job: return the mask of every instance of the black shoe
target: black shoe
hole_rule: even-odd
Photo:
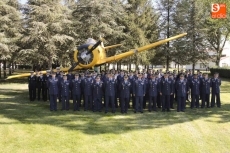
[[[107,111],[104,113],[107,114]]]
[[[165,112],[165,110],[162,110],[162,112]]]
[[[207,108],[210,108],[210,106],[207,106]]]
[[[167,112],[170,112],[170,110],[167,110]]]
[[[151,112],[151,110],[147,110],[150,112]]]
[[[136,111],[133,112],[136,113]]]
[[[143,113],[143,111],[140,112]]]

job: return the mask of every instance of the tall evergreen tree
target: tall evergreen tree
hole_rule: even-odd
[[[127,35],[125,42],[126,49],[134,48],[132,49],[134,49],[139,47],[156,41],[158,37],[157,22],[158,24],[158,16],[154,10],[152,2],[149,0],[128,0],[127,3],[123,3],[127,13],[123,18],[123,25],[124,23],[125,27],[124,31]],[[137,69],[137,65],[141,64],[145,65],[149,65],[150,63],[150,59],[154,57],[155,53],[154,53],[152,48],[149,52],[145,52],[139,53],[133,56],[128,59],[123,60],[123,61],[127,61],[130,63],[135,63]]]
[[[20,8],[19,4],[17,0],[3,0],[1,1],[0,2],[0,59],[3,60],[4,66],[4,71],[6,68],[6,60],[10,60],[15,52],[19,49],[19,47],[17,43],[21,36],[20,31],[21,33],[21,15],[19,9]],[[6,77],[6,73],[4,73],[5,78]]]
[[[204,32],[202,29],[203,27],[204,19],[202,14],[200,10],[202,9],[201,5],[199,0],[181,0],[177,3],[175,12],[172,16],[175,27],[175,28],[176,29],[171,31],[177,33],[179,29],[179,31],[185,31],[189,34],[187,36],[178,40],[172,44],[172,48],[175,56],[172,58],[177,59],[174,61],[180,61],[181,64],[192,64],[193,68],[193,73],[195,69],[195,64],[199,61],[201,61],[208,57],[208,53],[206,51],[206,44]]]
[[[61,55],[65,54],[68,49],[73,50],[74,38],[68,35],[70,35],[66,30],[71,22],[68,18],[68,13],[66,13],[66,9],[61,0],[28,0],[27,4],[24,7],[23,12],[25,16],[24,21],[25,19],[24,26],[24,36],[22,40],[24,49],[20,51],[21,58],[29,62],[33,63],[39,61],[37,64],[42,64],[47,63],[50,70],[54,61],[59,59]]]

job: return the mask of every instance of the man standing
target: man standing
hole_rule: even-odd
[[[180,78],[181,79],[177,81],[175,87],[176,85],[177,97],[177,112],[182,112],[180,111],[184,112],[186,99],[186,94],[189,92],[188,83],[184,78],[184,75],[181,75]]]
[[[142,114],[143,112],[143,98],[145,95],[145,89],[146,89],[144,80],[142,80],[142,74],[138,74],[138,79],[134,82],[133,87],[133,93],[135,97],[135,109],[134,113],[135,113],[139,110]]]
[[[72,80],[71,87],[73,95],[73,99],[74,111],[80,111],[80,107],[79,109],[81,101],[82,85],[82,81],[79,77],[79,75],[77,72],[75,75],[75,79]]]
[[[218,107],[220,108],[221,107],[220,96],[220,92],[221,80],[219,79],[219,75],[220,74],[216,73],[215,72],[214,77],[211,82],[212,92],[211,103],[211,107],[215,107],[215,102],[217,106]]]
[[[49,90],[50,102],[50,111],[57,111],[57,103],[58,87],[58,79],[56,77],[56,73],[53,72],[52,74],[52,78],[48,80],[50,81],[47,82],[47,86]]]
[[[161,98],[162,102],[162,111],[164,112],[166,108],[169,113],[170,110],[170,95],[174,94],[173,93],[173,91],[172,87],[173,89],[172,82],[173,84],[172,79],[171,81],[168,77],[168,74],[166,73],[164,74],[164,78],[162,78],[160,86],[160,93],[162,100]]]
[[[43,92],[44,88],[43,87],[43,76],[42,72],[40,72],[38,77],[37,78],[37,82],[38,96],[38,101],[40,101],[40,98],[42,92],[42,97],[44,100],[43,95],[44,97]]]
[[[29,93],[30,101],[34,101],[36,98],[36,76],[34,75],[34,71],[31,71],[31,76],[28,77],[28,83]]]
[[[84,92],[83,90],[84,93],[85,109],[83,110],[87,111],[89,108],[89,110],[93,110],[93,96],[92,92],[93,86],[93,82],[94,82],[92,78],[91,77],[89,72],[87,72],[87,76],[84,80],[83,85]]]
[[[193,107],[196,106],[196,108],[199,108],[199,103],[200,89],[200,80],[198,78],[197,74],[194,74],[194,78],[192,80],[190,85],[191,91],[192,100],[191,105],[191,109],[195,108]]]
[[[67,75],[63,75],[63,79],[60,84],[61,93],[62,101],[62,109],[60,110],[66,110],[68,111],[69,110],[69,106],[70,90],[70,82],[71,81],[67,80]]]
[[[98,76],[94,79],[96,80],[93,85],[93,96],[94,106],[94,110],[92,111],[97,112],[97,111],[101,112],[102,107],[102,103],[103,89],[103,83],[104,82],[100,81],[100,77]]]
[[[157,100],[157,96],[159,89],[159,84],[157,80],[156,81],[156,77],[153,73],[152,75],[151,73],[149,83],[148,82],[148,86],[147,90],[148,88],[149,98],[149,109],[148,107],[149,112],[151,112],[153,108],[153,111],[157,111],[156,106]]]
[[[131,83],[132,82],[128,81],[128,76],[124,76],[124,80],[120,83],[119,90],[121,94],[120,97],[121,111],[122,115],[123,113],[127,113],[129,103],[130,99],[130,97]]]
[[[115,113],[115,101],[114,103],[116,92],[117,86],[117,82],[111,77],[113,77],[112,74],[109,74],[109,78],[105,83],[105,99],[106,103],[105,101],[106,104],[105,113],[109,112],[108,111],[109,103],[111,103],[112,109],[112,113]]]
[[[205,102],[208,104],[206,105],[208,109],[210,107],[209,102],[210,104],[209,100],[210,102],[210,88],[211,82],[209,78],[208,79],[208,74],[204,74],[204,78],[201,79],[201,86],[202,100],[201,108],[204,108],[205,106]]]

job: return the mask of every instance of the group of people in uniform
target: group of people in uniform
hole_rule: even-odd
[[[183,70],[177,73],[176,71],[163,73],[162,70],[143,70],[142,72],[138,71],[132,72],[112,70],[105,71],[101,71],[101,73],[85,71],[84,73],[73,72],[67,74],[61,71],[59,67],[57,67],[55,72],[47,71],[46,75],[40,72],[34,73],[34,71],[31,72],[31,76],[28,77],[29,93],[30,101],[39,100],[45,101],[49,100],[50,104],[50,111],[57,111],[57,101],[61,102],[62,105],[61,110],[67,110],[72,109],[79,112],[81,107],[86,111],[102,112],[103,108],[106,114],[111,109],[114,114],[119,107],[121,113],[127,113],[128,109],[132,107],[135,113],[140,112],[141,114],[146,107],[149,112],[161,110],[162,111],[169,111],[174,108],[174,103],[177,104],[176,112],[184,112],[186,108],[186,101],[190,101],[190,108],[200,108],[221,107],[220,96],[220,91],[221,81],[217,72],[211,79],[207,74],[202,74],[199,70],[196,74],[192,74],[190,70],[184,72]],[[73,108],[70,107],[70,100],[73,100]],[[210,102],[210,94],[211,96],[211,105]]]

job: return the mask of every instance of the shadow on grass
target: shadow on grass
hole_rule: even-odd
[[[211,122],[224,123],[230,121],[230,104],[223,104],[221,108],[216,108],[194,109],[187,108],[185,113],[179,113],[174,110],[170,112],[152,112],[150,113],[145,110],[144,114],[134,114],[132,110],[129,110],[128,114],[123,115],[119,113],[120,109],[114,114],[111,113],[105,114],[103,112],[99,113],[95,113],[88,111],[73,112],[72,110],[68,111],[60,111],[61,105],[62,104],[58,103],[58,112],[49,112],[49,102],[37,101],[31,103],[28,99],[28,91],[20,89],[21,90],[13,89],[0,89],[0,115],[9,119],[5,122],[0,121],[0,125],[3,124],[35,124],[48,125],[62,128],[72,130],[80,131],[86,134],[93,135],[110,133],[115,134],[124,133],[137,130],[150,129],[155,128],[159,128],[175,124],[179,124],[196,120],[203,118],[208,118],[204,121]],[[70,107],[73,108],[72,102]],[[187,107],[189,104],[187,102]]]

